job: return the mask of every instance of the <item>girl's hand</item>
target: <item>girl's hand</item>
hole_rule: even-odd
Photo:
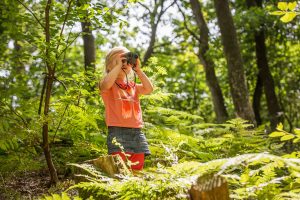
[[[133,70],[138,73],[139,72],[141,72],[140,60],[138,57],[135,67],[134,66]]]
[[[121,54],[116,55],[114,59],[115,61],[115,66],[120,69],[122,68],[123,64],[122,60],[124,60],[124,55],[126,54],[123,53]]]

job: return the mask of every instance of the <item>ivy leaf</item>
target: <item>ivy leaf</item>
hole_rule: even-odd
[[[277,6],[280,10],[286,11],[288,9],[288,5],[287,2],[279,2]]]
[[[296,8],[297,4],[297,2],[295,1],[293,2],[289,2],[288,5],[288,9],[292,11]]]
[[[273,132],[268,136],[271,137],[280,137],[286,135],[286,133],[277,131]]]
[[[271,14],[269,15],[284,15],[286,13],[283,11],[274,11],[269,13]]]
[[[294,138],[296,136],[289,134],[287,135],[286,135],[280,138],[282,139],[279,140],[283,141],[286,141]]]
[[[297,14],[294,12],[287,12],[284,16],[280,18],[281,21],[285,23],[292,21],[296,16]]]

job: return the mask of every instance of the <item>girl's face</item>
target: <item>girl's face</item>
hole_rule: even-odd
[[[126,78],[124,77],[132,71],[132,64],[127,64],[127,61],[125,57],[123,60],[122,58],[122,65],[121,69],[122,69],[119,74],[118,77],[119,78]]]

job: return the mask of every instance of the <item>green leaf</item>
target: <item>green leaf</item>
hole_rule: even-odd
[[[271,14],[269,15],[284,15],[286,13],[283,11],[274,11],[269,13]]]
[[[83,10],[87,10],[90,6],[89,4],[84,4],[81,9]]]
[[[223,137],[226,138],[234,138],[234,135],[232,134],[224,134]]]
[[[53,200],[61,200],[62,199],[60,195],[56,194],[52,194],[53,198]]]
[[[280,137],[286,135],[286,133],[277,131],[274,131],[276,132],[271,132],[273,133],[269,134],[269,137]]]
[[[291,21],[295,18],[297,14],[294,12],[287,12],[284,16],[280,18],[281,21],[285,23],[287,23]]]
[[[276,128],[277,130],[282,131],[283,129],[283,124],[281,123],[279,123]]]
[[[286,11],[288,9],[288,5],[287,2],[279,2],[277,6],[280,10]]]
[[[300,142],[300,138],[299,137],[295,139],[294,138],[293,143],[297,143]]]
[[[295,128],[294,131],[295,134],[300,136],[300,129],[299,128]]]
[[[246,174],[242,174],[240,178],[240,182],[244,184],[248,182],[250,178],[249,175],[250,174],[244,173]]]
[[[4,150],[5,152],[7,149],[7,147],[5,141],[0,141],[0,149]]]
[[[287,135],[286,135],[280,138],[282,139],[279,140],[283,141],[286,141],[294,138],[296,136],[289,134]]]
[[[288,5],[288,9],[292,11],[296,8],[297,4],[297,2],[295,1],[293,2],[289,2]]]
[[[69,196],[64,192],[62,194],[62,200],[70,200]]]

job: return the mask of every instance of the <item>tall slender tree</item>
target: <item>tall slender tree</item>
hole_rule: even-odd
[[[253,97],[253,102],[252,104],[254,112],[257,125],[261,125],[262,123],[261,115],[260,114],[261,104],[260,104],[263,93],[263,84],[260,76],[258,74],[257,76],[256,83],[254,92]]]
[[[95,39],[92,33],[91,26],[91,22],[89,21],[88,21],[81,22],[83,37],[84,56],[84,60],[85,70],[86,71],[94,72],[95,70],[96,50],[95,47]]]
[[[199,0],[190,0],[190,4],[199,30],[199,37],[195,34],[196,40],[198,40],[198,50],[197,55],[200,61],[204,67],[206,78],[206,82],[210,90],[213,102],[214,110],[216,114],[217,120],[219,123],[224,122],[228,118],[228,114],[225,107],[223,95],[216,76],[213,60],[207,55],[209,48],[209,31],[205,20],[202,13],[202,9]]]
[[[90,11],[87,9],[82,11],[83,13],[83,17],[81,20],[82,36],[83,40],[84,58],[84,66],[85,72],[88,78],[87,81],[88,86],[87,89],[91,92],[96,88],[95,81],[93,85],[92,76],[92,75],[95,71],[96,51],[95,44],[95,40],[94,36],[92,32],[92,23],[90,17]],[[77,6],[80,7],[86,5],[90,5],[90,0],[78,0],[77,2]],[[80,101],[80,96],[79,94],[78,101],[79,103]],[[86,99],[89,100],[88,96]]]
[[[50,32],[50,12],[52,1],[53,0],[48,0],[46,4],[45,13],[45,26],[44,28],[47,46],[45,50],[46,62],[47,73],[45,81],[45,89],[44,110],[44,115],[45,119],[43,123],[42,129],[43,143],[43,147],[44,153],[50,174],[51,179],[51,183],[57,184],[56,183],[58,182],[58,178],[56,169],[53,163],[49,145],[49,138],[48,134],[49,130],[49,124],[47,118],[49,113],[50,103],[51,93],[53,86],[54,79],[55,73],[55,66],[54,68],[52,61],[51,63],[50,46],[51,35]],[[44,91],[41,92],[44,93]]]
[[[264,90],[264,92],[266,96],[267,106],[269,114],[271,126],[272,129],[275,129],[278,123],[282,120],[279,114],[280,112],[280,108],[275,91],[274,81],[271,73],[269,67],[267,54],[267,50],[265,42],[265,33],[264,28],[265,28],[264,24],[260,24],[259,30],[255,29],[254,35],[256,50],[256,60],[257,66],[259,70],[258,77],[262,83]],[[247,5],[249,8],[253,7],[257,7],[262,8],[262,0],[247,0]],[[258,124],[260,124],[258,113],[259,109],[253,109],[256,110],[256,116]],[[261,93],[254,93],[254,95],[258,95]],[[254,99],[258,99],[258,97],[254,96]],[[253,106],[258,106],[258,102]],[[260,83],[258,80],[256,84]]]
[[[89,18],[89,11],[87,10],[85,10],[84,17],[81,22],[82,33],[84,53],[84,61],[85,71],[88,72],[94,72],[95,70],[96,51],[95,46],[95,40],[94,36],[92,32],[92,24],[90,19]],[[82,1],[82,0],[77,2],[77,4],[79,7],[84,4],[88,4],[91,2],[88,0],[87,2],[86,0]]]
[[[42,146],[46,160],[50,175],[50,184],[57,184],[58,180],[57,172],[52,159],[49,142],[49,116],[51,104],[51,99],[54,83],[57,80],[55,76],[56,74],[56,68],[60,59],[61,54],[67,49],[72,42],[69,43],[64,46],[62,51],[60,48],[62,45],[61,41],[63,40],[63,33],[69,14],[72,3],[72,0],[67,1],[67,11],[63,18],[63,23],[60,30],[56,32],[54,32],[51,26],[52,19],[52,12],[56,9],[52,9],[54,5],[52,0],[48,0],[45,2],[44,19],[43,21],[39,19],[33,11],[26,5],[22,1],[18,0],[18,2],[30,12],[42,29],[45,37],[45,45],[41,45],[41,53],[44,60],[46,70],[45,74],[44,83],[41,93],[40,103],[38,113],[43,118],[42,125],[42,140],[43,138]],[[53,35],[58,33],[61,40],[57,40]],[[39,37],[39,35],[35,36]],[[37,38],[35,39],[41,39]]]
[[[158,24],[159,24],[163,15],[169,8],[175,4],[176,0],[172,0],[170,4],[168,5],[165,4],[169,2],[166,0],[156,0],[154,1],[154,5],[155,6],[151,7],[141,2],[138,2],[140,5],[146,9],[146,13],[141,17],[144,19],[149,20],[150,30],[150,39],[149,44],[146,51],[144,56],[143,61],[144,64],[148,62],[149,59],[152,55],[154,51],[155,43],[156,41]]]
[[[230,87],[232,98],[237,116],[247,120],[256,125],[255,116],[251,105],[249,100],[249,96],[248,89],[246,83],[246,79],[243,67],[243,63],[241,55],[240,49],[234,24],[231,12],[230,11],[229,4],[228,0],[214,0],[214,4],[221,33],[221,37],[223,46],[223,50],[227,61],[228,71],[228,75]]]

